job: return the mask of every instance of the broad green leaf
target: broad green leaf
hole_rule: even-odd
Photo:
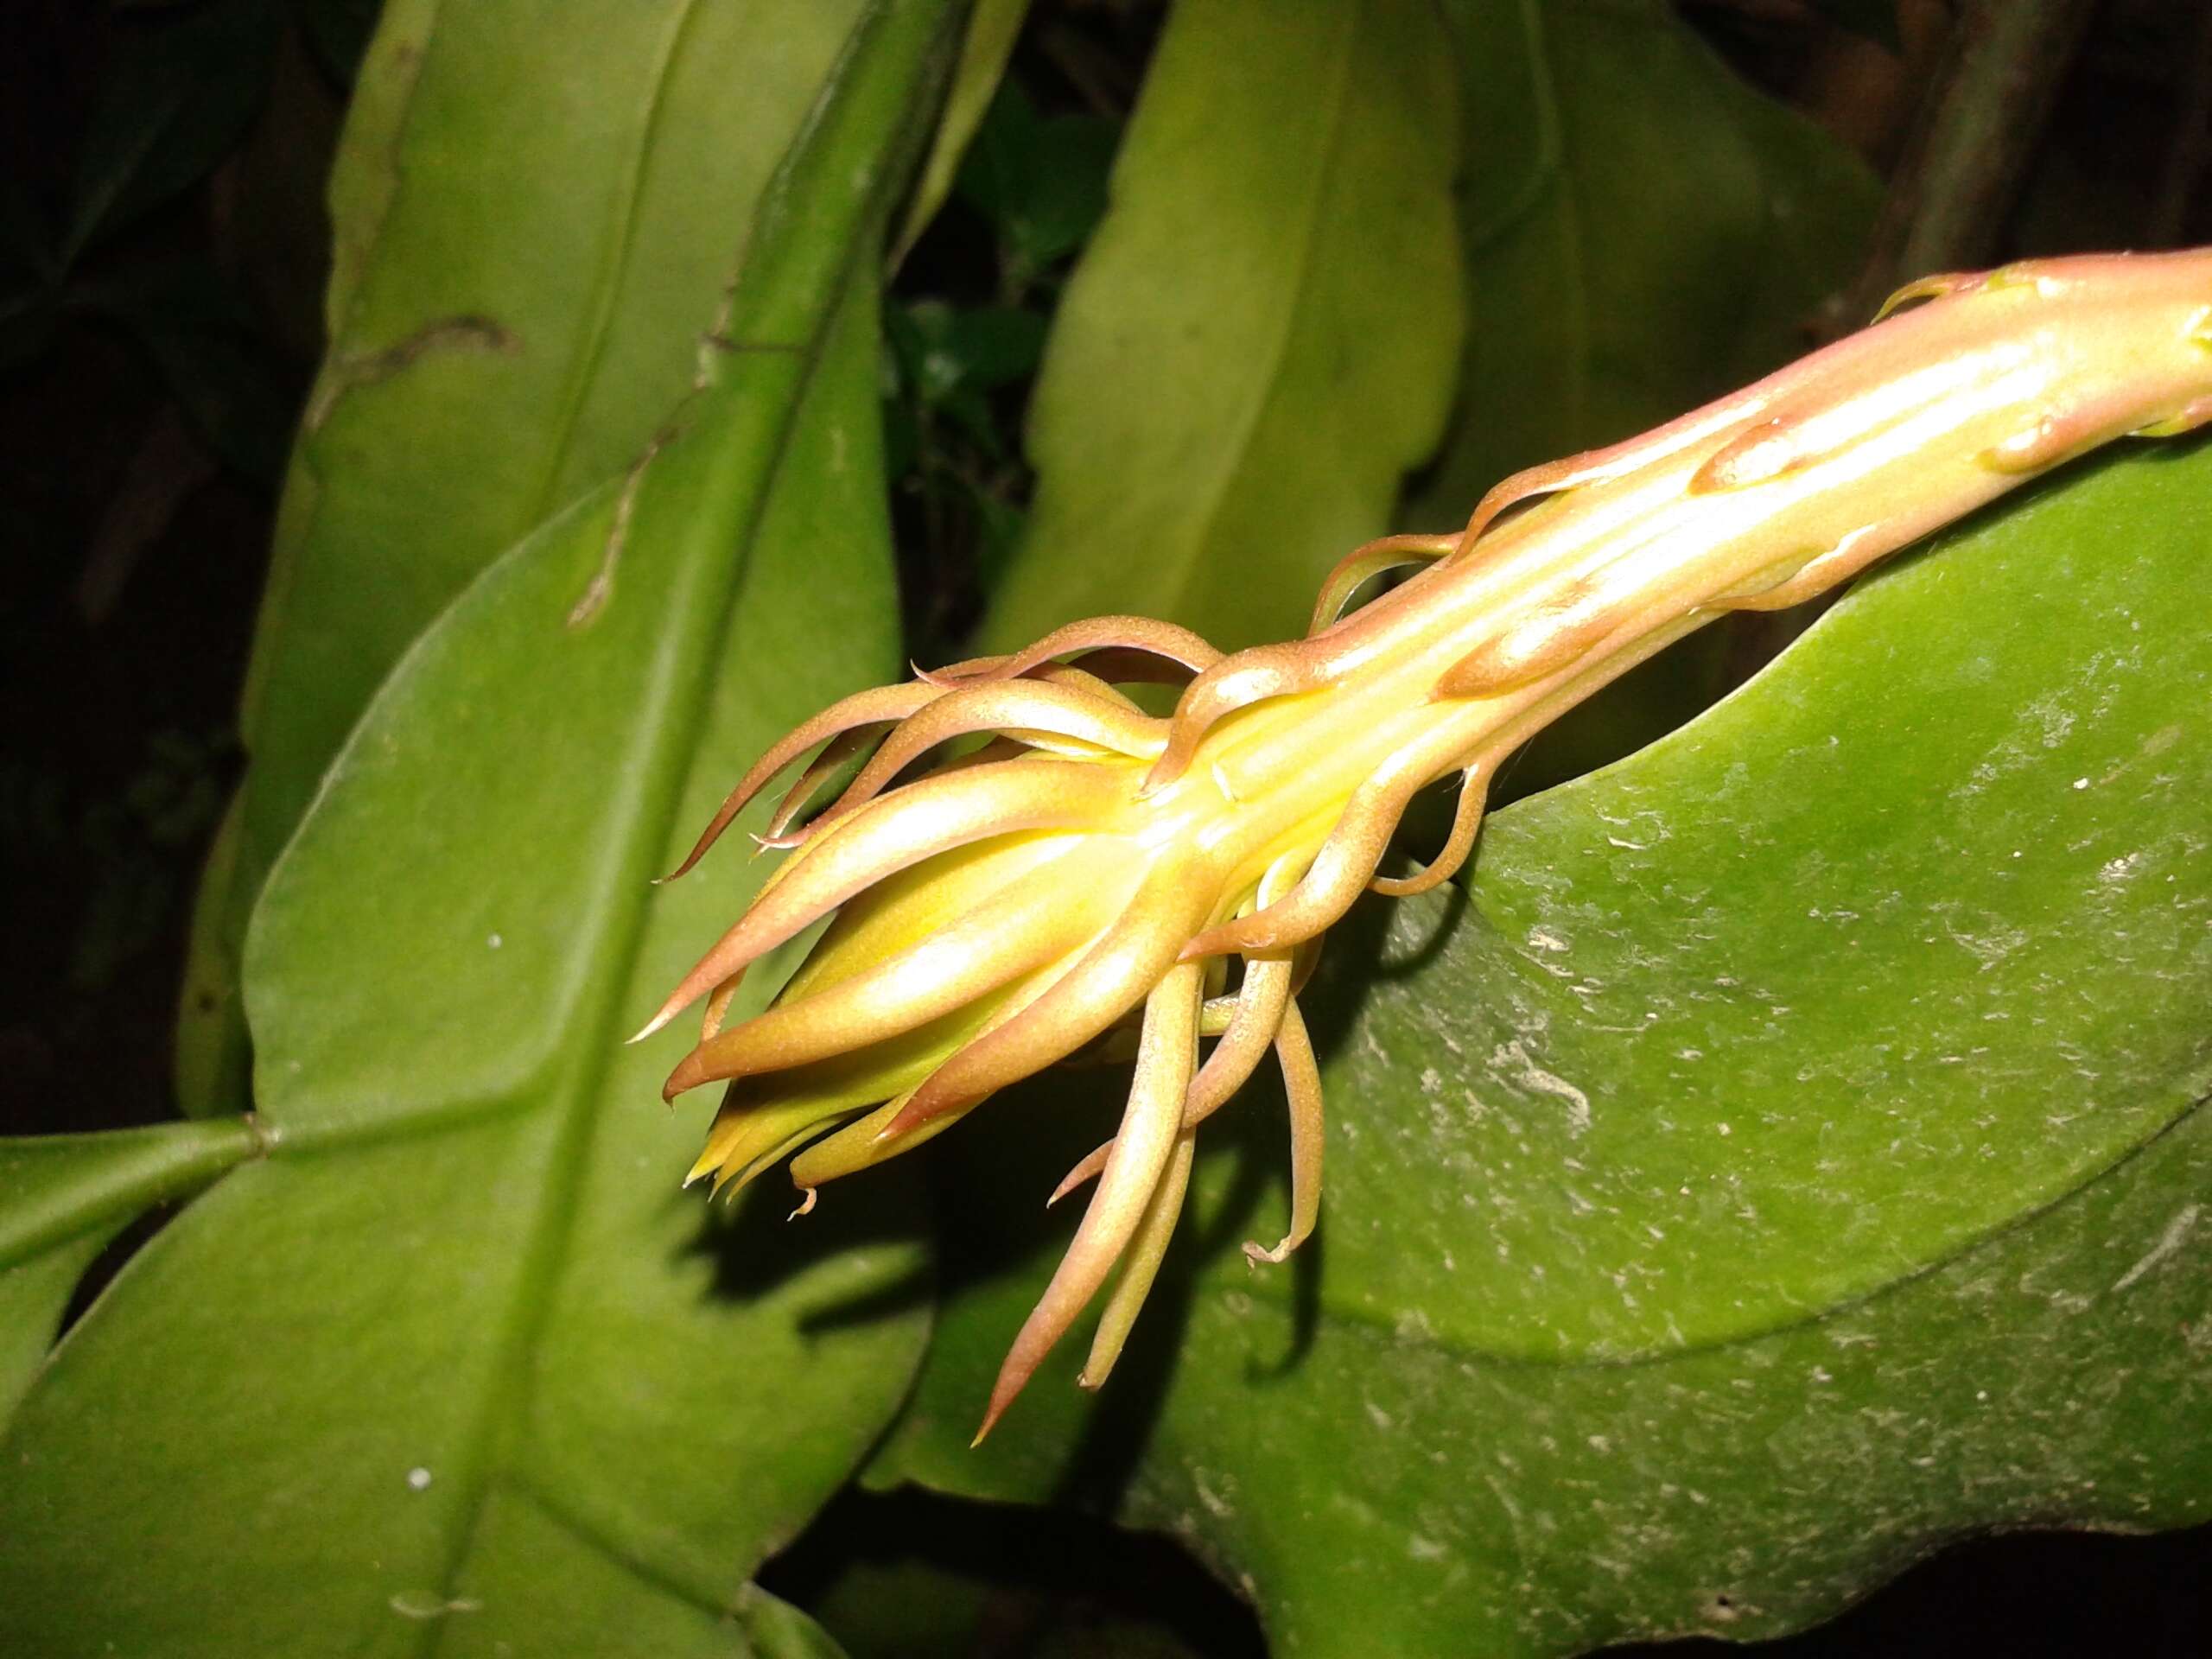
[[[1135,611],[1173,617],[1229,647],[1301,632],[1319,579],[1342,552],[1382,527],[1402,474],[1433,446],[1451,394],[1462,326],[1449,186],[1457,151],[1447,44],[1433,7],[1413,0],[1185,0],[1170,16],[1112,177],[1112,207],[1072,277],[1055,321],[1032,409],[1027,444],[1039,479],[1028,536],[984,629],[994,649],[1084,613]]]
[[[828,1217],[803,1260],[768,1255],[772,1207],[715,1211],[675,1188],[702,1125],[656,1103],[677,1039],[625,1049],[620,1039],[757,883],[730,860],[678,888],[651,887],[749,756],[801,713],[896,661],[878,423],[874,276],[884,218],[931,115],[955,9],[922,0],[887,0],[862,17],[749,237],[729,326],[750,349],[720,359],[658,447],[499,560],[429,631],[375,700],[268,888],[247,955],[265,1156],[228,1173],[139,1252],[39,1372],[0,1449],[0,1650],[219,1655],[262,1649],[274,1630],[300,1652],[737,1652],[752,1645],[728,1616],[753,1565],[800,1526],[872,1440],[902,1393],[927,1324],[906,1188],[879,1185],[874,1208]]]
[[[1279,1648],[1321,1654],[1570,1653],[1637,1633],[1770,1634],[1822,1618],[1942,1539],[1980,1525],[2181,1525],[2212,1515],[2203,1331],[2211,1328],[2212,1090],[2212,879],[2202,803],[2212,797],[2211,645],[2194,613],[2212,448],[2120,461],[2056,481],[1861,588],[1759,679],[1680,734],[1618,766],[1500,813],[1484,835],[1467,897],[1354,912],[1312,992],[1332,1116],[1325,1225],[1304,1262],[1252,1274],[1233,1244],[1280,1226],[1278,1110],[1263,1091],[1202,1162],[1201,1199],[1151,1329],[1090,1416],[1069,1386],[1079,1342],[973,1457],[958,1447],[1065,1228],[1034,1218],[1031,1197],[1096,1139],[1103,1109],[1001,1108],[1048,1145],[992,1166],[952,1160],[956,1214],[1003,1222],[946,1259],[956,1295],[903,1437],[875,1476],[1033,1499],[1135,1467],[1126,1518],[1177,1529],[1254,1593]]]
[[[251,760],[235,824],[206,878],[181,1012],[180,1092],[188,1111],[233,1111],[245,1104],[245,1038],[236,998],[239,953],[253,900],[340,744],[403,649],[490,560],[579,493],[631,463],[698,374],[703,345],[762,188],[823,85],[861,0],[695,5],[689,0],[645,0],[614,10],[550,0],[391,0],[360,75],[331,186],[336,246],[327,312],[330,346],[292,459],[241,723]]]
[[[253,1130],[239,1122],[172,1124],[108,1134],[0,1140],[0,1424],[5,1421],[54,1343],[63,1312],[90,1264],[124,1227],[150,1205],[188,1196],[254,1153],[259,1142]]]
[[[1872,175],[1840,143],[1741,81],[1659,0],[1453,0],[1446,6],[1463,79],[1461,213],[1469,323],[1458,406],[1439,462],[1401,514],[1407,526],[1437,531],[1461,524],[1486,489],[1516,469],[1629,436],[1773,369],[1804,351],[1823,307],[1855,278],[1879,193]],[[1707,704],[1722,688],[1726,633],[1718,630],[1675,651],[1550,731],[1510,780],[1522,789],[1562,780],[1651,741]]]
[[[894,243],[892,263],[899,265],[949,195],[964,156],[997,92],[1029,9],[1029,0],[975,0],[945,101],[944,112],[909,200],[901,230]]]

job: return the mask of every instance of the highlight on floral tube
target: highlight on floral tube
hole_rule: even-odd
[[[1637,439],[1523,472],[1493,488],[1456,535],[1390,537],[1351,552],[1324,587],[1307,638],[1225,656],[1171,622],[1116,615],[1069,624],[1015,655],[974,659],[844,699],[791,733],[741,779],[676,874],[690,869],[749,804],[796,766],[759,840],[786,855],[763,890],[665,1001],[641,1038],[704,999],[701,1038],[667,1079],[668,1097],[710,1081],[728,1085],[692,1178],[741,1185],[785,1158],[809,1209],[819,1186],[926,1141],[1014,1083],[1134,1027],[1135,1072],[1119,1128],[1051,1195],[1091,1188],[1064,1259],[1008,1353],[983,1415],[987,1433],[1050,1350],[1105,1293],[1082,1382],[1104,1382],[1170,1243],[1203,1125],[1270,1056],[1286,1080],[1292,1154],[1288,1226],[1255,1260],[1281,1262],[1318,1219],[1323,1144],[1321,1079],[1296,998],[1326,931],[1365,890],[1409,894],[1452,877],[1473,851],[1490,779],[1502,759],[1554,717],[1681,635],[1729,611],[1794,606],[2037,474],[2118,436],[2174,435],[2212,420],[2212,251],[2040,261],[1912,283],[1870,328]],[[1401,817],[1421,790],[1455,779],[1459,805],[1444,847],[1413,876],[1377,874]],[[723,1014],[750,964],[827,917],[829,927],[767,1010],[726,1029]],[[1148,715],[1127,687],[1184,682],[1171,716]],[[1398,587],[1359,606],[1376,577],[1410,569]]]

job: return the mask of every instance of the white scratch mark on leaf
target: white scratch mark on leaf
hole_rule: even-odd
[[[2202,1206],[2191,1203],[2175,1216],[2154,1246],[2126,1271],[2111,1287],[2113,1293],[2125,1291],[2180,1249],[2200,1217]]]
[[[1586,1093],[1574,1084],[1539,1065],[1528,1052],[1522,1039],[1518,1038],[1494,1048],[1490,1063],[1494,1066],[1511,1065],[1517,1068],[1517,1080],[1529,1088],[1551,1095],[1567,1102],[1569,1130],[1577,1136],[1587,1133],[1592,1124],[1592,1107]]]

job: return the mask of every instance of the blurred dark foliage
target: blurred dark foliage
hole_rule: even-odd
[[[88,5],[67,0],[21,0],[0,10],[0,855],[9,873],[11,948],[0,971],[0,1088],[10,1130],[61,1130],[151,1121],[170,1115],[168,1031],[193,885],[236,773],[235,711],[290,429],[319,353],[327,229],[321,200],[348,82],[375,18],[374,0],[217,0],[203,4]]]
[[[291,425],[320,353],[327,230],[321,195],[350,79],[375,22],[376,0],[16,1],[0,9],[0,838],[10,944],[0,969],[0,1123],[11,1132],[83,1130],[169,1116],[169,1029],[193,886],[239,764],[234,721]],[[884,403],[910,632],[918,658],[944,656],[969,626],[1021,525],[1028,493],[1020,422],[1053,308],[1077,251],[1104,211],[1109,162],[1165,10],[1163,0],[1039,0],[950,200],[903,265],[889,309]],[[1249,1612],[1166,1541],[1120,1535],[1091,1516],[1019,1515],[921,1494],[853,1491],[832,1505],[763,1578],[777,1592],[815,1604],[852,1573],[905,1572],[979,1584],[977,1638],[989,1654],[1114,1652],[1112,1630],[1147,1629],[1188,1651],[1241,1657],[1264,1650]],[[2212,10],[2197,0],[2112,0],[2097,9],[2007,223],[1990,228],[2008,253],[2212,240]],[[1917,1568],[1827,1626],[1758,1650],[1781,1655],[2198,1655],[2212,1651],[2212,1529],[2139,1540],[2052,1534],[1972,1541]],[[1883,168],[1897,165],[1953,19],[1942,0],[1681,0],[1683,15],[1751,80],[1811,115]],[[1620,1652],[1719,1655],[1726,1644],[1697,1643]]]

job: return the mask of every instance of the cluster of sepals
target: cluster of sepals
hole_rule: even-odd
[[[2118,435],[2178,433],[2212,418],[2212,253],[2046,261],[1913,283],[1871,328],[1636,440],[1521,473],[1490,491],[1459,535],[1389,537],[1352,552],[1326,581],[1306,639],[1225,656],[1173,624],[1120,615],[1069,624],[1015,655],[973,659],[847,698],[789,734],[739,782],[676,874],[688,871],[761,790],[813,753],[757,840],[791,855],[645,1029],[707,996],[701,1039],[668,1079],[668,1096],[712,1079],[731,1084],[693,1176],[741,1184],[786,1154],[809,1209],[819,1185],[929,1139],[998,1090],[1056,1062],[1109,1049],[1138,1020],[1134,1083],[1119,1129],[1052,1195],[1098,1182],[1068,1252],[1006,1359],[983,1422],[988,1427],[1119,1266],[1082,1380],[1103,1382],[1152,1282],[1184,1199],[1197,1131],[1273,1050],[1284,1073],[1291,1118],[1291,1226],[1254,1258],[1278,1262],[1311,1232],[1319,1209],[1321,1081],[1296,999],[1325,931],[1363,889],[1412,894],[1447,880],[1471,854],[1495,766],[1549,719],[1682,634],[1728,611],[1795,606],[2038,472]],[[1444,849],[1415,875],[1377,875],[1398,821],[1418,791],[1456,778],[1459,804]],[[836,918],[769,1009],[725,1030],[723,1015],[748,965],[833,912]],[[1186,681],[1171,717],[1154,717],[1123,687]],[[1361,607],[1352,601],[1407,566],[1414,575]]]

